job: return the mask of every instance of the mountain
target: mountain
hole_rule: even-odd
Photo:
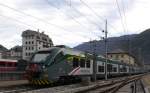
[[[113,50],[120,49],[125,51],[129,51],[130,48],[130,52],[132,56],[133,55],[136,59],[139,64],[143,64],[140,62],[144,61],[145,64],[150,64],[150,36],[150,29],[148,29],[143,32],[139,34],[127,35],[122,36],[118,37],[114,37],[108,38],[107,42],[108,48],[108,52],[115,51]],[[75,47],[74,48],[78,50],[84,51],[92,53],[93,51],[93,47],[95,46],[96,53],[99,54],[104,55],[105,51],[105,41],[103,40],[98,40],[100,41],[96,41],[86,42],[81,44]]]
[[[0,52],[8,51],[8,49],[2,45],[0,45]]]

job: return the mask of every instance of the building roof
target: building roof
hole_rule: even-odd
[[[22,52],[22,46],[15,46],[9,50],[17,52]]]
[[[0,62],[19,62],[17,60],[7,59],[0,59]]]
[[[108,52],[108,54],[123,54],[121,53],[126,54],[130,54],[128,52],[121,49],[117,49],[115,50],[111,51],[113,52]]]
[[[106,53],[109,54],[126,54],[134,58],[135,59],[137,58],[131,54],[127,51],[125,51],[121,49],[117,49],[111,52]]]
[[[47,35],[43,32],[40,33],[38,29],[38,31],[29,30],[25,30],[22,34],[22,37],[35,36],[36,36],[39,41],[44,41],[42,40],[52,43],[53,46],[53,44],[52,39]]]
[[[30,36],[35,35],[42,35],[47,37],[49,36],[43,33],[45,32],[41,32],[41,34],[38,29],[38,31],[30,30],[26,30],[22,33],[22,37]]]
[[[2,45],[0,45],[0,52],[4,52],[9,50],[8,49]]]

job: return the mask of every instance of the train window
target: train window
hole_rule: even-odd
[[[62,61],[61,60],[63,56],[63,53],[61,52],[54,58],[54,62]]]
[[[112,72],[117,72],[117,68],[115,64],[113,64],[112,67]]]
[[[86,67],[89,68],[90,68],[90,60],[87,60],[86,63]]]
[[[81,67],[85,67],[85,59],[81,58],[80,61],[80,65]]]
[[[12,67],[12,64],[11,63],[7,63],[7,67]]]
[[[127,72],[127,69],[124,65],[122,69],[123,69],[123,72]]]
[[[15,67],[18,65],[15,63],[14,66]]]
[[[45,60],[46,60],[49,55],[50,57],[50,52],[44,51],[40,52],[39,52],[34,55],[32,59],[32,62],[38,63],[39,62],[45,62]]]
[[[73,67],[78,67],[79,65],[79,59],[77,58],[73,58]]]
[[[98,66],[98,72],[104,72],[104,66]]]
[[[113,72],[117,72],[117,68],[115,67],[113,67]]]
[[[5,67],[5,63],[0,63],[0,67]]]

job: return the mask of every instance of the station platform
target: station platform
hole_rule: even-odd
[[[144,88],[146,93],[150,93],[150,75],[146,75],[148,76],[144,76],[142,79],[143,85],[144,83]]]
[[[26,80],[13,80],[11,81],[0,81],[0,88],[3,87],[14,86],[19,85],[26,84],[30,83]]]

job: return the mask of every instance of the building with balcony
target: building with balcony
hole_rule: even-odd
[[[25,60],[29,60],[33,53],[39,50],[42,50],[50,48],[52,45],[53,47],[53,44],[52,39],[47,35],[43,33],[45,32],[41,32],[41,34],[39,31],[27,30],[23,32],[22,35],[22,42],[23,52],[22,56],[23,54],[23,59]]]

